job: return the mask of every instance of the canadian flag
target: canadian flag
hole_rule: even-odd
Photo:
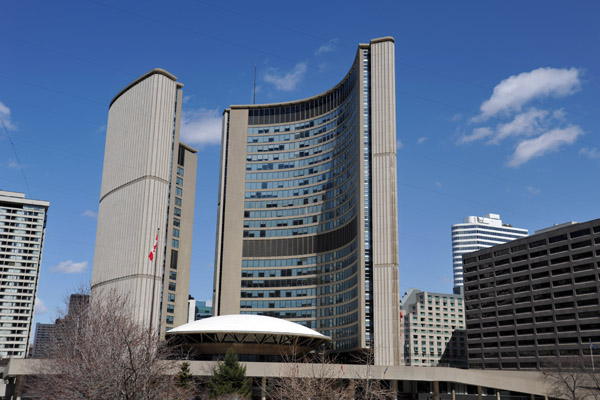
[[[158,238],[158,234],[157,234],[155,239],[153,247],[151,251],[148,256],[148,257],[152,262],[155,256],[157,246]]]

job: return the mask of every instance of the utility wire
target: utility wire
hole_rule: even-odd
[[[0,115],[0,120],[4,129],[6,135],[10,143],[15,156],[24,181],[27,189],[27,193],[30,199],[31,197],[32,199],[32,194],[26,177],[15,147],[10,134],[9,135],[8,129],[5,122],[3,117],[1,116]]]

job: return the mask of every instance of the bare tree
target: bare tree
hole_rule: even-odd
[[[285,366],[282,370],[280,376],[269,380],[267,392],[268,397],[275,400],[311,400],[315,399],[332,400],[348,400],[353,398],[353,387],[346,385],[343,381],[339,379],[329,357],[325,355],[324,351],[301,356],[296,356],[297,352],[293,350],[292,355],[285,357]]]
[[[355,391],[355,399],[368,400],[384,400],[396,398],[393,390],[387,386],[385,382],[373,376],[374,354],[373,347],[364,349],[356,357],[357,363],[363,366],[360,371],[354,379]]]
[[[355,363],[360,364],[360,368],[351,368],[351,371],[344,371],[343,365],[337,364],[323,352],[309,354],[302,357],[288,357],[280,377],[269,380],[267,393],[270,398],[286,400],[297,399],[305,399],[344,400],[348,399],[377,400],[394,399],[394,393],[383,381],[374,377],[372,368],[373,364],[373,352],[368,349],[356,357]]]
[[[177,369],[177,362],[169,360],[170,350],[160,339],[158,334],[140,326],[130,313],[127,300],[113,293],[105,293],[103,297],[94,299],[84,307],[78,307],[58,320],[51,348],[50,358],[39,375],[32,379],[26,392],[28,396],[49,399],[84,400],[123,399],[121,400],[186,399],[192,398],[190,390],[177,386],[172,375]]]
[[[589,360],[583,357],[563,357],[546,366],[547,368],[544,372],[544,379],[551,387],[553,397],[569,400],[595,400],[600,399],[600,375],[596,374]]]

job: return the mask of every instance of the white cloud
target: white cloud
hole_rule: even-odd
[[[495,86],[492,96],[482,104],[480,108],[481,112],[479,116],[474,118],[475,121],[484,121],[502,112],[507,113],[513,111],[520,111],[522,106],[534,99],[551,96],[558,97],[563,97],[571,94],[578,90],[580,85],[579,75],[580,71],[575,68],[563,69],[545,67],[511,76]]]
[[[314,54],[317,56],[322,54],[331,52],[335,50],[339,41],[339,39],[335,38],[330,40],[326,43],[322,45],[316,50]]]
[[[20,169],[19,163],[18,163],[12,159],[8,161],[7,166],[10,169]]]
[[[440,181],[435,181],[434,183],[436,187],[441,188],[443,186],[442,183],[438,182]]]
[[[549,115],[549,111],[532,108],[526,112],[516,115],[513,120],[507,123],[498,125],[496,135],[489,141],[492,143],[497,144],[504,139],[510,136],[517,136],[521,135],[530,136],[540,133],[543,129],[541,122]]]
[[[599,159],[600,157],[600,151],[598,148],[594,147],[595,148],[590,148],[584,147],[579,150],[579,155],[585,156],[589,158],[590,159]]]
[[[90,210],[84,210],[82,214],[82,216],[87,217],[93,218],[97,218],[98,215],[97,212]]]
[[[83,272],[88,267],[88,262],[74,262],[71,260],[61,261],[57,266],[51,268],[51,271],[56,272],[67,274],[74,274]]]
[[[396,143],[396,150],[398,150],[402,149],[404,145],[402,141],[399,138]]]
[[[307,70],[307,65],[303,62],[296,64],[293,70],[283,75],[280,75],[272,71],[266,74],[264,78],[265,81],[274,85],[275,85],[276,89],[284,91],[290,91],[294,90],[305,74]]]
[[[514,153],[506,164],[511,167],[517,167],[534,158],[540,157],[548,153],[556,151],[562,146],[572,144],[583,132],[579,126],[575,125],[571,125],[564,128],[560,128],[554,129],[543,134],[536,138],[522,141],[517,145]]]
[[[492,135],[493,133],[492,129],[488,127],[480,127],[474,129],[472,134],[468,135],[462,135],[458,140],[457,144],[464,144],[469,143],[486,138]]]
[[[44,314],[48,312],[48,309],[44,302],[39,298],[37,296],[35,299],[34,309],[35,307],[35,315],[40,315]]]
[[[193,95],[187,95],[182,97],[184,98],[182,99],[183,103],[183,104],[187,104],[193,97]]]
[[[417,142],[419,145],[423,143],[428,140],[430,139],[427,137],[421,137],[419,138],[418,138]]]
[[[539,188],[531,187],[533,186],[528,186],[526,189],[527,192],[530,197],[537,195],[541,193],[541,191]]]
[[[107,126],[105,125],[103,125],[101,126],[96,129],[96,133],[102,133],[102,134],[106,133],[106,130]]]
[[[183,111],[180,138],[182,142],[191,145],[212,145],[221,143],[222,119],[221,115],[217,109],[211,109],[201,108],[197,110]]]
[[[11,110],[4,103],[0,102],[0,119],[4,124],[7,130],[16,130],[16,126],[14,124],[11,120]],[[0,125],[2,124],[0,121]]]

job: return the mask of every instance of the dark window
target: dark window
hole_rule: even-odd
[[[588,228],[580,230],[573,232],[571,232],[570,235],[571,238],[575,238],[580,237],[585,235],[590,234],[590,229]]]
[[[509,253],[509,249],[507,248],[505,249],[499,250],[494,252],[494,256],[498,257]]]
[[[540,240],[534,242],[531,242],[529,245],[530,248],[533,248],[541,246],[546,244],[546,240],[544,239]]]
[[[567,240],[567,234],[562,234],[564,235],[560,235],[549,238],[549,242],[550,244],[565,240]]]
[[[550,254],[554,254],[560,252],[569,250],[568,249],[568,245],[562,245],[564,246],[560,246],[553,248],[550,249]]]
[[[572,257],[573,261],[574,261],[582,259],[589,258],[593,256],[593,252],[589,251],[591,252],[586,252],[577,254],[573,254]]]
[[[516,252],[524,250],[528,247],[527,246],[526,244],[522,244],[517,246],[511,247],[511,252]]]
[[[592,263],[589,263],[585,264],[577,265],[573,266],[573,271],[575,272],[579,272],[592,269],[594,268],[594,264]]]
[[[178,164],[182,166],[184,166],[185,156],[185,149],[181,146],[179,146],[178,153]]]
[[[178,255],[178,251],[173,249],[171,250],[171,254],[170,267],[173,269],[177,269]]]
[[[579,242],[575,243],[572,243],[571,246],[572,249],[576,249],[584,247],[591,246],[591,240],[587,240]]]

